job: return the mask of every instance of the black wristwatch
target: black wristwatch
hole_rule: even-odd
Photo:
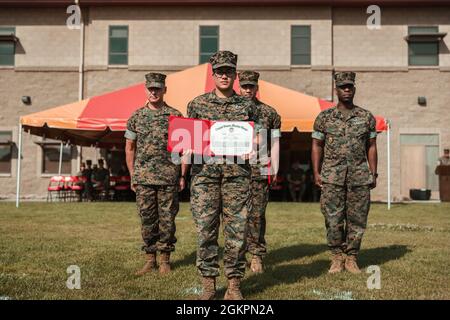
[[[372,173],[372,175],[376,178],[378,178],[378,173]]]

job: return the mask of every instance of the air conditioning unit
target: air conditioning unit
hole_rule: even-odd
[[[431,190],[427,189],[410,189],[410,198],[413,200],[422,200],[427,201],[425,200],[430,200],[431,194]]]

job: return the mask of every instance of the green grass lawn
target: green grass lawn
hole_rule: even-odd
[[[176,220],[178,242],[173,258],[173,273],[162,278],[156,272],[139,278],[134,276],[134,272],[143,265],[139,221],[134,203],[25,203],[17,210],[12,203],[0,203],[0,299],[195,299],[200,290],[200,278],[195,267],[196,237],[188,203],[183,203]],[[317,204],[270,203],[267,212],[267,239],[269,252],[265,260],[267,272],[255,276],[248,271],[242,285],[245,299],[450,299],[450,204],[420,204],[394,205],[391,211],[387,211],[386,205],[376,204],[372,206],[369,218],[369,226],[363,241],[360,262],[363,273],[355,276],[345,272],[337,275],[328,275],[329,257],[325,243],[325,232],[323,218]],[[78,265],[81,270],[81,290],[70,290],[65,286],[69,275],[66,271],[69,265]],[[378,265],[381,270],[381,289],[368,290],[366,282],[370,274],[364,272],[369,265]],[[223,297],[226,282],[223,273],[219,279],[219,296]]]

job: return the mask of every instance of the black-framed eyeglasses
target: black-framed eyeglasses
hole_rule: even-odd
[[[213,72],[215,76],[219,77],[223,77],[221,76],[226,75],[228,77],[232,77],[236,72],[236,70],[232,68],[223,68],[225,69],[218,68],[220,69],[215,69]]]

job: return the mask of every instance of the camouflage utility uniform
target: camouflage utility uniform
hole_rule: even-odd
[[[198,237],[197,266],[201,275],[205,277],[215,277],[219,276],[218,235],[221,211],[223,213],[224,235],[225,240],[224,251],[224,266],[226,278],[243,278],[245,271],[245,241],[247,217],[249,208],[251,168],[249,164],[225,164],[225,158],[215,158],[204,158],[203,164],[193,164],[191,170],[191,207],[197,230]],[[189,103],[187,112],[188,117],[202,119],[220,121],[258,121],[254,103],[236,94],[226,98],[219,98],[214,91],[200,96]]]
[[[255,102],[259,113],[262,129],[261,133],[267,135],[263,139],[263,141],[267,139],[267,143],[263,143],[259,146],[260,150],[258,153],[262,157],[258,157],[257,163],[252,165],[251,194],[252,192],[252,208],[249,213],[248,224],[247,242],[248,242],[247,251],[253,255],[264,256],[267,251],[265,238],[266,222],[265,214],[269,196],[269,186],[268,181],[270,149],[270,139],[280,138],[281,134],[280,130],[281,124],[281,119],[275,109],[257,100]]]
[[[253,255],[261,257],[265,255],[267,251],[265,237],[266,224],[265,213],[269,195],[269,186],[268,182],[270,153],[272,139],[278,139],[281,135],[280,129],[281,123],[281,119],[275,109],[261,102],[255,96],[254,100],[259,116],[259,122],[261,126],[260,139],[257,161],[251,165],[252,174],[251,183],[251,209],[248,216],[247,251]],[[246,85],[257,86],[260,74],[255,71],[250,71],[246,70],[239,73],[239,82],[241,87]]]
[[[142,225],[142,237],[144,241],[143,250],[147,253],[153,253],[157,251],[168,252],[174,251],[176,242],[175,231],[175,217],[179,210],[178,193],[178,181],[180,174],[180,165],[174,164],[171,160],[171,154],[167,151],[168,131],[168,120],[170,115],[181,116],[183,115],[177,110],[165,104],[159,110],[152,110],[146,106],[142,107],[133,114],[128,121],[125,138],[136,141],[136,149],[134,165],[134,173],[132,177],[132,184],[136,184],[136,199],[138,211]]]
[[[333,254],[345,253],[356,256],[359,251],[362,239],[366,226],[370,203],[370,186],[373,182],[373,177],[368,165],[367,154],[368,140],[376,137],[376,120],[370,112],[355,105],[345,116],[337,107],[335,107],[322,111],[316,119],[314,125],[314,130],[312,138],[325,141],[324,152],[324,157],[321,170],[322,189],[321,202],[321,209],[325,219],[328,245]]]

